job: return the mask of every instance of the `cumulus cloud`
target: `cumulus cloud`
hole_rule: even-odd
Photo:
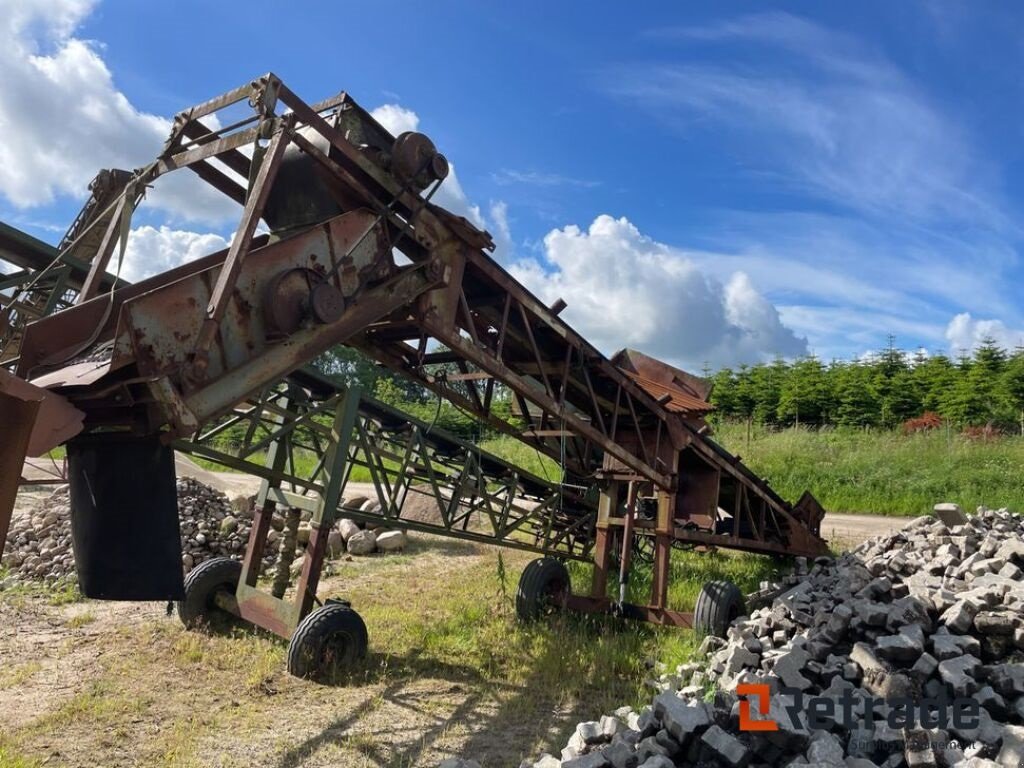
[[[403,132],[418,130],[419,118],[415,112],[396,104],[384,104],[371,111],[371,116],[375,119],[390,133],[396,137]]]
[[[936,96],[931,83],[886,53],[884,45],[791,14],[769,11],[680,28],[651,31],[661,46],[677,40],[671,56],[612,66],[602,74],[600,87],[648,112],[660,125],[728,158],[714,173],[734,173],[743,198],[774,202],[707,211],[692,229],[694,241],[716,253],[697,260],[726,284],[730,273],[741,271],[775,300],[786,326],[805,336],[822,357],[853,357],[865,348],[881,347],[891,332],[901,345],[945,346],[950,318],[959,312],[1003,319],[1007,327],[1021,327],[1020,309],[1012,290],[1019,265],[1020,227],[1002,181],[1001,158],[992,154],[965,111]]]
[[[1007,326],[1003,321],[996,319],[976,319],[969,313],[965,312],[956,315],[949,323],[944,334],[949,344],[949,352],[955,355],[963,351],[971,352],[986,339],[994,339],[1002,348],[1011,349],[1024,344],[1024,329],[1014,329]]]
[[[165,226],[157,228],[148,225],[131,230],[120,275],[132,283],[178,266],[227,247],[228,241],[216,234],[178,230]],[[111,263],[111,272],[116,268],[116,263]]]
[[[807,343],[784,325],[775,307],[757,291],[747,274],[735,272],[724,285],[704,272],[686,253],[645,237],[628,219],[599,215],[585,232],[575,225],[553,230],[544,238],[544,264],[537,260],[521,260],[511,265],[511,272],[548,304],[562,297],[569,305],[562,315],[606,354],[626,345],[692,370],[769,358],[775,355],[796,356],[807,352]]]
[[[60,196],[84,197],[88,183],[101,167],[135,168],[152,160],[160,149],[171,126],[167,119],[138,110],[117,87],[97,45],[74,34],[93,7],[91,0],[7,0],[0,15],[0,121],[0,193],[19,209],[48,204]],[[179,172],[161,181],[149,201],[177,217],[211,223],[218,222],[238,209],[233,202],[201,184],[188,172]]]

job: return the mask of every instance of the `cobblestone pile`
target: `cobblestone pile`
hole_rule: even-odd
[[[580,723],[562,753],[524,762],[520,768],[671,768],[675,766],[842,766],[846,768],[983,768],[1024,765],[1024,518],[1002,510],[981,509],[968,519],[953,505],[940,505],[933,516],[918,518],[893,535],[875,538],[839,557],[798,562],[798,582],[769,603],[732,622],[725,639],[706,637],[698,661],[664,671],[650,682],[654,700],[638,711],[626,706],[595,721]]]
[[[253,498],[239,497],[232,501],[222,492],[192,478],[182,477],[177,482],[183,569],[186,573],[206,559],[225,556],[241,560],[249,537],[253,518]],[[74,577],[75,569],[71,538],[70,499],[67,485],[58,488],[28,513],[17,518],[12,523],[4,546],[2,562],[15,580],[39,580],[54,582]],[[348,518],[338,521],[328,537],[328,557],[337,557],[343,554],[362,555],[403,550],[408,543],[404,532],[370,527],[364,528]],[[274,514],[264,561],[265,567],[273,566],[279,557],[286,526],[284,517]],[[312,530],[308,513],[303,513],[296,532],[293,570],[299,569]],[[378,502],[355,497],[345,505],[373,512]]]

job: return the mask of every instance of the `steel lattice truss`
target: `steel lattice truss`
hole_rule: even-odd
[[[451,537],[585,560],[592,549],[597,504],[595,493],[588,500],[578,490],[529,473],[484,450],[372,398],[359,396],[358,414],[344,443],[347,447],[341,486],[343,496],[354,468],[362,468],[369,474],[378,505],[339,506],[335,515],[373,524],[446,535]],[[347,396],[357,396],[308,370],[294,376],[288,383],[270,388],[189,440],[177,440],[175,448],[266,480],[268,497],[281,505],[314,510],[323,494],[327,479],[326,464],[330,446],[339,442],[330,427],[333,415]],[[264,458],[272,444],[278,444],[286,457],[278,470]],[[243,435],[240,441],[221,448],[223,436],[232,431]],[[406,503],[414,495],[430,500],[424,517],[424,505]]]

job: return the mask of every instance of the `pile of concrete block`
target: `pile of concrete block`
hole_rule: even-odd
[[[797,562],[806,575],[769,603],[734,621],[724,639],[705,637],[698,660],[666,671],[650,683],[655,689],[653,701],[636,712],[630,706],[578,726],[562,753],[524,762],[521,768],[670,768],[674,766],[842,766],[850,768],[981,768],[1024,764],[1024,517],[982,508],[969,518],[953,505],[942,505],[933,516],[915,519],[899,532],[870,540],[843,556]]]

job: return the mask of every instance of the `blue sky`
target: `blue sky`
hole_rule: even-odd
[[[759,4],[658,5],[639,12],[626,4],[483,3],[375,4],[171,3],[0,0],[0,75],[9,86],[0,93],[0,218],[53,242],[76,212],[89,177],[102,165],[142,165],[158,151],[167,116],[271,69],[310,102],[344,89],[365,106],[428,133],[455,164],[444,202],[492,230],[501,244],[496,257],[544,299],[566,298],[566,317],[607,351],[629,344],[695,369],[811,352],[826,358],[855,356],[882,346],[891,332],[901,347],[956,352],[990,333],[1010,347],[1024,338],[1024,319],[1013,291],[1021,276],[1021,72],[1024,9],[962,3]],[[130,275],[198,256],[230,235],[230,210],[202,204],[184,188],[172,188],[139,215]]]

